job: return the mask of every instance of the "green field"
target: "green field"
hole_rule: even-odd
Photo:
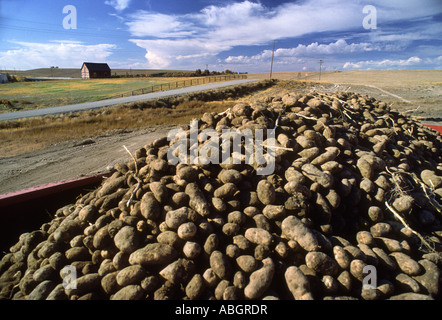
[[[60,77],[77,78],[81,78],[81,65],[77,68],[43,68],[27,70],[0,70],[0,72],[21,77]],[[126,76],[145,75],[149,76],[153,74],[168,73],[190,73],[193,71],[175,70],[146,69],[111,69],[112,76]]]
[[[19,82],[4,84],[0,85],[0,112],[7,112],[42,108],[74,104],[108,99],[131,91],[148,87],[158,84],[178,80],[173,78],[113,78],[109,79],[68,80],[28,82]],[[180,77],[180,81],[186,79]]]

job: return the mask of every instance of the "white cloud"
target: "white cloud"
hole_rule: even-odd
[[[400,69],[408,67],[422,66],[431,61],[429,60],[425,61],[417,56],[413,56],[408,59],[402,59],[392,60],[388,59],[378,60],[374,60],[360,61],[355,63],[353,62],[347,62],[343,64],[343,69],[365,69],[363,70],[372,69]]]
[[[260,2],[245,1],[239,2],[228,2],[222,5],[211,5],[193,14],[169,15],[141,10],[129,15],[127,25],[132,36],[145,39],[131,39],[131,41],[146,50],[146,58],[150,67],[178,67],[184,65],[184,60],[191,64],[189,68],[201,62],[196,60],[204,56],[212,56],[239,46],[252,46],[269,44],[273,40],[293,38],[313,33],[350,31],[354,34],[364,34],[370,41],[370,35],[375,33],[363,29],[362,22],[365,16],[362,10],[367,3],[363,0],[307,0],[282,4],[273,8],[267,8]],[[396,0],[390,1],[374,0],[369,3],[377,7],[378,19],[378,26],[408,19],[417,19],[433,15],[441,9],[436,0],[406,1]],[[277,55],[302,54],[303,52],[317,54],[333,54],[361,52],[380,49],[374,45],[367,43],[348,44],[344,40],[325,45],[315,43],[290,49],[280,49]],[[405,44],[397,45],[393,41],[406,38],[419,39],[419,33],[405,32],[401,35],[378,31],[378,40],[385,43],[381,49],[393,51],[403,48]],[[252,59],[257,57],[237,57],[237,61],[247,59]],[[261,53],[268,56],[268,52]]]
[[[131,0],[106,0],[105,3],[107,5],[109,5],[113,7],[118,11],[121,11],[127,8],[128,7]]]
[[[354,43],[348,44],[344,39],[340,39],[335,42],[327,44],[320,44],[316,42],[306,45],[301,44],[293,48],[282,48],[276,49],[274,54],[275,58],[291,58],[306,57],[310,58],[315,57],[321,57],[327,55],[333,55],[338,54],[340,55],[358,53],[373,51],[379,51],[380,47],[374,45],[369,43]],[[271,59],[272,54],[272,50],[264,50],[264,51],[256,55],[248,57],[246,56],[230,56],[224,60],[227,63],[236,63],[240,64],[247,63],[257,63]]]
[[[193,41],[189,41],[185,39],[171,40],[166,39],[156,40],[147,40],[134,39],[129,40],[138,46],[145,49],[147,53],[145,56],[148,62],[148,68],[161,69],[169,67],[188,67],[190,63],[195,63],[195,60],[201,61],[202,58],[215,55],[224,49],[215,43],[195,40]],[[201,66],[201,62],[197,62],[199,63]]]
[[[175,16],[149,12],[142,10],[128,16],[130,21],[126,23],[129,27],[129,31],[133,36],[138,37],[172,38],[186,37],[191,36],[194,32],[191,24],[181,21],[180,17]]]
[[[10,42],[16,44],[18,48],[0,52],[0,65],[3,68],[9,68],[30,69],[53,66],[66,67],[76,67],[80,68],[83,62],[87,61],[98,62],[105,62],[112,53],[112,49],[117,47],[112,44],[107,44],[87,45],[77,41],[70,41],[56,40],[48,43],[16,42]]]
[[[134,37],[148,37],[153,38],[148,40],[132,39],[132,41],[147,51],[146,57],[151,68],[180,65],[175,57],[192,56],[181,52],[181,50],[192,51],[201,55],[215,55],[223,51],[229,50],[236,46],[259,45],[265,44],[274,39],[294,37],[310,32],[340,29],[346,29],[349,25],[355,25],[361,22],[352,14],[352,10],[356,10],[355,6],[350,4],[341,5],[336,1],[334,8],[335,16],[326,9],[331,5],[322,4],[323,10],[317,10],[316,5],[312,5],[312,1],[308,1],[302,4],[291,4],[278,7],[271,11],[260,3],[248,1],[238,3],[233,3],[223,6],[209,6],[197,13],[178,16],[139,11],[129,16],[128,29]],[[348,19],[339,19],[338,15],[346,15]],[[200,50],[206,50],[203,54]]]

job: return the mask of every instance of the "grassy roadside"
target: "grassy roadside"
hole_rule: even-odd
[[[199,117],[205,112],[221,112],[234,105],[233,101],[219,101],[213,102],[191,101],[179,103],[174,109],[164,107],[156,109],[152,113],[152,109],[146,109],[142,110],[123,107],[112,108],[99,111],[86,111],[76,114],[61,117],[41,117],[28,120],[17,128],[6,128],[0,129],[0,141],[2,141],[0,149],[0,157],[11,156],[33,151],[61,142],[73,139],[91,137],[119,129],[134,129],[141,128],[152,125],[188,124],[194,117]]]
[[[162,83],[177,81],[177,78],[112,78],[106,79],[70,80],[8,83],[0,86],[0,112],[8,112],[20,110],[26,110],[43,108],[80,103],[96,101],[115,97],[116,95]],[[179,82],[190,78],[179,78]]]

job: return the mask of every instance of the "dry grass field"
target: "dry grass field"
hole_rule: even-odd
[[[105,110],[91,110],[65,116],[51,116],[26,119],[8,124],[0,124],[0,140],[3,144],[0,148],[0,157],[11,156],[34,151],[58,143],[69,140],[96,136],[120,129],[124,130],[141,128],[154,125],[177,125],[190,123],[193,118],[199,117],[205,112],[221,112],[232,106],[233,102],[225,101],[220,101],[204,103],[200,101],[182,102],[172,109],[167,107],[161,108],[140,110],[135,108],[111,107]]]
[[[319,82],[319,71],[281,72],[273,73],[272,78],[280,80],[298,80],[304,82],[310,83],[319,90],[326,87],[330,90],[347,90],[369,95],[379,100],[385,101],[400,111],[406,111],[415,110],[411,114],[424,120],[442,122],[442,70],[383,70],[379,71],[325,71],[321,72],[321,79]],[[251,74],[248,78],[269,79],[269,73],[262,73],[260,74]]]
[[[345,84],[360,85],[374,85],[382,87],[414,86],[420,84],[435,84],[442,85],[442,70],[378,70],[374,71],[321,71],[321,81]],[[282,80],[298,80],[298,74],[301,73],[301,79],[315,81],[319,80],[319,71],[304,71],[300,72],[281,72],[273,73],[272,78]],[[259,74],[250,74],[249,77],[254,78],[267,79],[270,75],[267,73],[261,73]],[[306,73],[309,76],[305,77]]]

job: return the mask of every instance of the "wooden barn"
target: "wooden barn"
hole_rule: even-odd
[[[84,62],[81,69],[81,75],[83,79],[96,78],[107,78],[111,77],[111,70],[107,63],[94,63]]]

